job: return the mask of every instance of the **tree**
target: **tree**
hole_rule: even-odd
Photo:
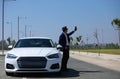
[[[96,31],[94,33],[94,37],[95,37],[97,41],[97,45],[96,45],[99,49],[99,43],[98,32],[96,28]]]
[[[94,37],[96,38],[97,42],[96,46],[94,47],[96,47],[100,50],[99,43],[98,32],[96,28],[96,31],[94,33]],[[99,57],[100,55],[100,51],[99,52]]]
[[[70,41],[73,41],[73,37],[70,37]]]
[[[8,46],[6,40],[3,41],[4,45],[4,49],[6,50]],[[2,39],[0,42],[0,51],[2,48]]]
[[[117,25],[117,28],[120,28],[120,19],[116,18],[117,19],[113,19],[111,23],[113,25]]]
[[[118,36],[119,34],[119,48],[120,46],[120,19],[116,18],[117,19],[113,19],[111,23],[113,27],[115,25],[119,33]]]
[[[76,45],[80,45],[79,44],[82,38],[82,36],[78,36],[77,38],[76,36],[76,42],[77,40]]]
[[[9,36],[7,39],[8,45],[12,44],[11,43],[11,38]]]
[[[76,37],[77,42],[80,42],[82,37],[83,36],[80,36]]]
[[[16,42],[15,40],[12,40],[12,44],[13,46],[17,43]]]

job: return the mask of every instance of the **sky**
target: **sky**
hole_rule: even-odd
[[[5,34],[4,38],[6,39],[11,36],[11,24],[9,24],[12,23],[12,29],[13,39],[17,40],[18,30],[17,32],[18,26],[18,15],[20,18],[19,22],[20,30],[20,38],[25,37],[25,24],[27,27],[27,31],[26,29],[27,35],[27,36],[42,37],[49,37],[54,40],[52,41],[58,42],[59,36],[62,32],[61,28],[64,26],[67,26],[68,28],[68,32],[72,32],[70,31],[74,30],[74,26],[77,26],[78,30],[72,35],[74,41],[77,36],[82,36],[82,40],[86,43],[88,37],[88,43],[96,43],[96,40],[94,36],[95,31],[97,30],[98,34],[99,42],[102,43],[118,43],[118,30],[114,30],[117,29],[111,25],[111,21],[116,18],[119,18],[120,20],[120,0],[18,0],[14,1],[10,0],[5,0],[5,5],[4,9],[5,11],[4,13],[5,17],[4,24],[5,30]],[[0,0],[0,40],[2,40],[2,0]],[[8,22],[10,23],[8,24],[7,22]],[[31,34],[30,32],[31,30]]]

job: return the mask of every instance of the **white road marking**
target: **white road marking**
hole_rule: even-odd
[[[28,79],[24,77],[23,77],[22,79]]]

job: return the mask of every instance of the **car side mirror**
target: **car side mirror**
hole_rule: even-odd
[[[8,49],[12,49],[13,47],[13,45],[9,45],[8,48]]]
[[[62,51],[63,51],[63,49],[61,45],[57,45],[57,50]]]

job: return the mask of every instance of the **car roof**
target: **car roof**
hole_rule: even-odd
[[[48,37],[25,37],[23,38],[19,38],[22,39],[51,39]]]

